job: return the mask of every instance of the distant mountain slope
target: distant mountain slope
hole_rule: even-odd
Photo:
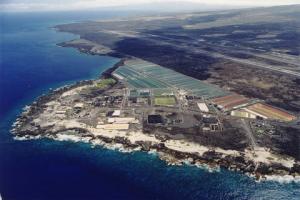
[[[110,7],[106,9],[125,10],[136,10],[140,11],[147,10],[145,11],[165,12],[179,12],[196,11],[194,12],[213,11],[229,9],[245,8],[245,6],[224,5],[216,4],[209,4],[192,2],[180,1],[164,2],[159,2],[151,3],[137,4],[128,6],[124,6]]]

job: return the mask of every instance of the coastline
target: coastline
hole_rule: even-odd
[[[2,187],[1,195],[3,199],[63,199],[75,198],[82,199],[96,199],[100,198],[109,199],[166,199],[182,200],[209,199],[218,199],[225,197],[232,199],[256,198],[291,199],[298,199],[300,188],[300,183],[294,178],[289,179],[284,176],[279,176],[274,182],[271,177],[266,180],[256,181],[254,176],[250,176],[238,171],[228,170],[221,167],[212,168],[206,164],[192,165],[188,159],[182,161],[181,165],[171,165],[158,157],[164,155],[155,150],[143,151],[138,148],[125,148],[124,145],[113,143],[101,143],[94,145],[86,139],[77,137],[72,140],[71,135],[59,133],[59,138],[46,138],[46,136],[16,136],[10,132],[13,124],[26,105],[30,106],[39,97],[59,88],[72,85],[80,81],[98,79],[103,71],[111,67],[120,60],[109,56],[94,56],[81,52],[74,48],[57,47],[57,43],[81,37],[77,34],[62,33],[49,30],[49,27],[59,24],[80,22],[82,17],[77,15],[70,18],[69,13],[62,12],[55,17],[46,13],[19,15],[12,15],[7,17],[4,33],[10,33],[11,27],[15,29],[9,37],[13,40],[7,41],[8,47],[4,54],[8,59],[4,60],[5,66],[3,70],[9,72],[1,81],[8,81],[2,88],[3,98],[11,103],[1,107],[6,111],[1,113],[1,165],[1,176],[0,180]],[[16,43],[33,48],[14,48]],[[230,142],[225,144],[228,148],[237,146]],[[99,43],[106,42],[104,38],[98,37]],[[111,12],[107,18],[117,13]],[[95,16],[85,17],[90,20]],[[80,31],[84,28],[79,25]],[[128,46],[129,49],[137,46]],[[176,130],[174,134],[180,133]],[[296,148],[288,148],[292,150]]]
[[[95,148],[99,147],[123,153],[131,153],[137,151],[142,151],[149,154],[155,154],[160,159],[164,161],[167,165],[180,166],[186,165],[190,166],[194,166],[205,170],[209,172],[220,172],[220,168],[240,173],[242,173],[253,179],[257,182],[266,181],[274,181],[282,184],[295,182],[296,183],[300,183],[300,176],[294,176],[286,174],[284,175],[279,175],[275,174],[271,175],[262,175],[258,176],[250,172],[241,171],[239,168],[233,168],[227,167],[223,165],[219,165],[211,162],[207,160],[195,160],[187,154],[183,154],[174,150],[172,155],[170,149],[168,152],[159,150],[151,147],[149,150],[144,150],[142,146],[128,145],[128,143],[117,143],[116,140],[111,140],[108,138],[99,138],[93,139],[90,137],[83,137],[73,136],[61,134],[57,134],[56,136],[49,135],[41,136],[31,136],[27,135],[23,136],[15,136],[14,139],[22,141],[25,140],[33,140],[45,138],[57,141],[62,141],[78,143],[85,143],[91,145],[91,148]]]
[[[226,150],[219,148],[206,147],[195,143],[191,141],[167,140],[156,135],[152,134],[146,134],[141,131],[127,133],[123,131],[99,131],[93,128],[79,123],[75,121],[71,122],[60,122],[65,128],[54,131],[48,128],[41,128],[39,127],[34,130],[23,132],[19,130],[22,125],[27,123],[31,120],[30,116],[43,112],[44,105],[54,100],[60,96],[68,96],[72,90],[78,90],[94,83],[92,80],[86,80],[50,91],[48,94],[40,97],[29,106],[26,106],[22,114],[13,125],[12,132],[17,140],[46,138],[61,141],[84,142],[96,146],[127,152],[135,151],[156,152],[160,158],[170,165],[179,165],[188,164],[196,166],[208,166],[208,168],[214,170],[220,167],[226,169],[240,172],[259,180],[289,180],[298,181],[300,177],[299,172],[300,166],[297,167],[293,160],[289,158],[281,160],[264,149],[258,149],[257,151],[272,157],[277,161],[274,165],[271,163],[265,163],[265,156],[260,157],[250,150],[247,152],[240,152],[233,150]],[[111,73],[116,69],[124,64],[124,59],[122,59],[112,67],[103,72],[99,79],[111,77]],[[286,166],[279,164],[282,163],[287,163]]]
[[[36,113],[41,113],[47,105],[46,104],[53,101],[60,96],[67,92],[77,88],[83,88],[89,85],[93,84],[93,80],[83,80],[70,85],[61,87],[51,91],[47,94],[40,97],[24,110],[23,114],[19,116],[11,131],[16,134],[16,138],[28,139],[46,137],[57,140],[71,140],[75,142],[82,141],[87,142],[93,145],[115,146],[127,150],[125,151],[140,150],[149,152],[154,151],[165,154],[161,158],[169,164],[184,164],[187,160],[194,165],[207,165],[213,168],[219,167],[242,172],[250,176],[254,176],[257,180],[273,174],[282,176],[290,175],[296,179],[300,176],[300,163],[287,156],[283,159],[264,148],[248,149],[243,152],[235,150],[227,150],[217,147],[212,147],[196,144],[192,141],[179,141],[163,138],[154,134],[145,133],[144,130],[133,131],[131,135],[123,131],[115,131],[115,133],[109,132],[105,133],[75,121],[71,122],[61,122],[61,126],[66,128],[54,130],[39,127],[32,132],[19,132],[17,127],[21,127],[29,119],[25,116],[32,116]],[[93,42],[83,38],[79,38],[57,44],[58,46],[76,48],[79,52],[94,55],[102,55],[115,57],[121,60],[101,74],[98,80],[109,78],[113,78],[118,84],[118,80],[112,76],[112,72],[124,64],[125,60],[133,58],[132,56],[125,55],[115,51],[109,47]],[[59,26],[52,27],[59,32],[68,32]],[[69,131],[74,132],[73,137],[67,134],[60,134]],[[268,160],[267,157],[271,157],[273,161]],[[140,138],[138,140],[133,138]]]

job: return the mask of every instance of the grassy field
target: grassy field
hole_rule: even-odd
[[[166,106],[171,106],[176,104],[176,101],[174,97],[155,97],[154,102],[155,105]]]
[[[101,89],[103,89],[110,85],[116,84],[115,83],[116,81],[114,79],[110,78],[106,79],[104,79],[97,83],[97,87]]]

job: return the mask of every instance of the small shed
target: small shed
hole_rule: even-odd
[[[205,113],[209,112],[209,109],[205,103],[197,103],[198,106],[201,112],[207,112]]]
[[[113,117],[117,117],[120,116],[121,112],[121,110],[115,110],[112,114]]]

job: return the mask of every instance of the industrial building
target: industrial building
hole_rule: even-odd
[[[202,130],[205,131],[220,131],[221,129],[219,121],[216,117],[211,116],[207,115],[204,115],[202,120],[203,124],[203,126]]]
[[[209,112],[209,108],[207,107],[206,103],[197,103],[198,107],[202,113],[203,112],[208,113]]]

